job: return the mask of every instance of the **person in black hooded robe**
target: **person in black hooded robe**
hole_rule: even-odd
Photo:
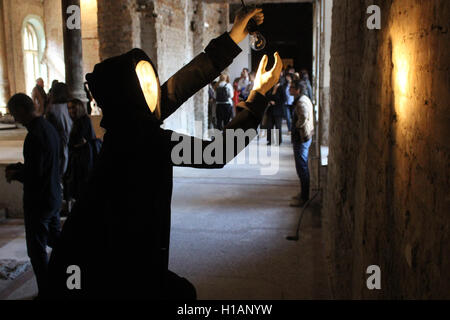
[[[217,77],[241,51],[237,44],[247,36],[246,25],[253,16],[259,25],[263,20],[262,9],[255,9],[250,12],[237,14],[232,30],[211,41],[205,50],[179,71],[160,87],[155,70],[148,56],[141,49],[134,49],[123,55],[108,59],[96,65],[93,72],[86,75],[90,90],[103,112],[102,127],[106,129],[102,149],[87,187],[64,224],[60,240],[52,252],[49,265],[50,281],[50,299],[196,299],[196,291],[191,283],[168,270],[173,165],[203,168],[221,168],[225,164],[188,163],[174,164],[171,157],[172,150],[179,141],[172,141],[173,131],[160,128],[162,122],[190,97]],[[257,129],[268,101],[264,95],[278,80],[282,65],[280,56],[276,52],[274,68],[266,72],[267,56],[262,59],[253,90],[246,102],[240,104],[240,112],[225,129]],[[213,142],[181,135],[177,136],[190,139],[192,148],[195,141],[200,143],[204,149]],[[234,156],[246,146],[239,146],[234,149]],[[80,282],[78,288],[75,275],[78,271]],[[190,152],[193,160],[194,152]]]

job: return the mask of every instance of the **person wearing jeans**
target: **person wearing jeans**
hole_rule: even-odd
[[[222,130],[228,124],[232,116],[233,102],[234,90],[232,86],[229,82],[229,76],[226,74],[221,74],[219,80],[215,93],[216,95],[216,105],[217,125],[217,129]]]
[[[308,154],[314,132],[314,115],[312,102],[307,95],[307,87],[302,82],[292,81],[290,88],[290,93],[294,98],[294,109],[291,136],[292,134],[292,139],[296,169],[300,180],[301,192],[294,196],[290,205],[296,207],[302,207],[309,199],[309,192],[310,178],[308,164]]]
[[[298,195],[293,199],[294,201],[292,202],[293,206],[297,206],[295,200],[299,200],[305,202],[309,199],[309,192],[310,178],[308,164],[308,157],[309,149],[311,145],[312,139],[310,139],[305,142],[294,142],[293,145],[294,154],[296,170],[297,174],[300,179],[301,188],[301,192],[299,193],[300,197]]]
[[[292,118],[290,106],[293,104],[294,98],[290,93],[290,87],[292,82],[292,78],[289,74],[284,78],[286,78],[286,82],[284,85],[285,102],[284,107],[284,115],[286,119],[288,130],[290,133],[292,130]]]

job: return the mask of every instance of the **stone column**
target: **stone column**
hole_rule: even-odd
[[[5,107],[10,96],[10,92],[8,76],[7,68],[6,53],[5,28],[4,30],[4,18],[3,20],[4,14],[3,1],[0,1],[0,108]]]
[[[83,101],[87,101],[83,86],[84,81],[84,77],[82,53],[82,46],[81,27],[79,28],[69,29],[67,25],[68,18],[74,14],[72,13],[67,14],[67,8],[73,5],[78,6],[78,12],[81,18],[80,0],[62,0],[63,31],[64,50],[65,74],[66,82],[69,88],[69,92],[73,98],[77,98]]]
[[[319,103],[319,139],[321,146],[328,146],[329,128],[330,106],[330,57],[331,39],[332,31],[331,27],[332,17],[332,10],[333,0],[322,0],[323,11],[322,22],[323,27],[321,31],[320,64]]]

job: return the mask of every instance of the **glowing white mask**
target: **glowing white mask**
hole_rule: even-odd
[[[160,88],[159,81],[157,77],[154,69],[150,62],[142,60],[138,62],[135,70],[139,80],[141,88],[145,98],[147,104],[151,112],[154,113],[157,118],[160,119],[160,110],[159,106],[160,102]]]

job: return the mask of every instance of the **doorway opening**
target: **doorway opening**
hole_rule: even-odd
[[[302,69],[306,69],[311,76],[312,72],[313,48],[313,5],[310,3],[294,3],[272,4],[262,4],[262,6],[265,17],[265,21],[260,27],[261,33],[266,37],[267,43],[266,48],[261,51],[251,51],[252,70],[257,70],[259,61],[265,53],[269,55],[269,65],[271,65],[273,60],[273,52],[277,50],[284,61],[284,67],[292,63],[292,67],[298,72]]]

